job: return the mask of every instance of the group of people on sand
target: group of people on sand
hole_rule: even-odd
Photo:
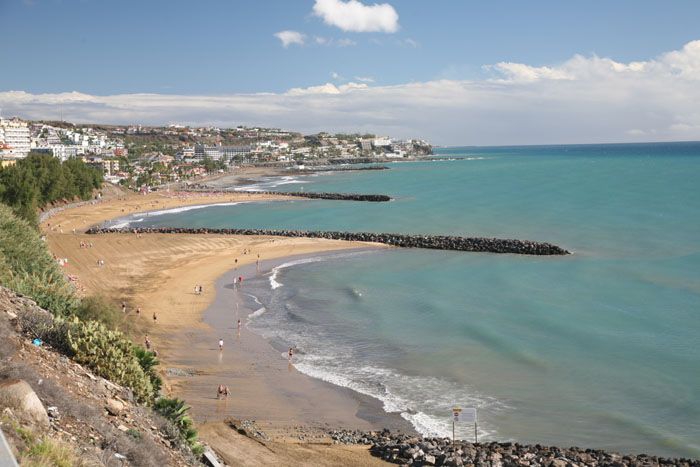
[[[194,287],[194,291],[195,295],[201,295],[203,290],[202,285],[195,285]]]
[[[79,244],[81,249],[85,248],[89,248],[93,247],[93,243],[87,241],[81,240]]]
[[[121,307],[122,313],[126,313],[127,309],[126,302],[122,301]],[[157,322],[157,313],[154,311],[152,316],[154,324],[158,323]],[[137,307],[135,311],[137,317],[141,317],[141,311],[140,307]]]
[[[230,388],[228,386],[224,387],[224,386],[220,384],[217,390],[217,399],[221,400],[222,399],[227,399],[231,392]]]

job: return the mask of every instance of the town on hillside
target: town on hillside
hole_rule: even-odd
[[[235,128],[199,127],[171,124],[165,127],[130,125],[73,124],[61,121],[29,121],[14,117],[10,119],[0,119],[0,154],[3,166],[11,165],[31,152],[51,154],[63,161],[76,157],[102,170],[106,181],[136,189],[149,188],[195,179],[204,175],[220,172],[227,172],[239,166],[260,164],[286,166],[321,165],[343,163],[365,163],[410,158],[432,154],[432,145],[423,140],[381,137],[371,134],[331,134],[324,132],[309,135],[277,129],[239,126]]]

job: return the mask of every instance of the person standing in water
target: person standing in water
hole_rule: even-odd
[[[223,339],[219,339],[218,343],[219,347],[220,352],[221,351],[223,350],[223,346],[224,342]]]

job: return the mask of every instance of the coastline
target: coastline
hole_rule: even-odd
[[[268,275],[275,267],[287,262],[353,252],[370,251],[381,247],[363,247],[295,255],[263,261],[258,269],[253,263],[230,270],[216,280],[214,302],[203,312],[202,321],[211,328],[182,332],[173,339],[187,344],[174,349],[173,361],[187,363],[185,370],[203,369],[192,376],[175,376],[169,378],[174,391],[195,407],[195,419],[199,422],[222,421],[229,418],[265,420],[268,431],[284,435],[285,429],[301,422],[312,428],[335,428],[369,430],[388,428],[408,433],[415,432],[410,424],[399,415],[383,412],[381,401],[346,388],[340,387],[300,373],[289,361],[281,344],[271,342],[247,327],[250,316],[256,311],[252,297],[243,286],[233,290],[232,279],[234,275],[242,277],[244,285],[251,277]],[[214,393],[218,383],[231,387],[232,394],[226,401],[217,400]],[[224,342],[224,350],[219,352],[216,343],[220,337]],[[237,325],[238,318],[243,322],[240,331]],[[238,304],[238,314],[233,304]]]
[[[85,294],[102,294],[114,303],[127,302],[126,320],[136,344],[142,344],[137,338],[147,333],[160,354],[162,373],[167,368],[191,368],[190,358],[201,358],[202,365],[195,379],[164,374],[166,394],[186,399],[192,405],[195,420],[221,435],[221,421],[227,418],[266,420],[264,430],[279,440],[287,440],[300,430],[341,428],[371,430],[387,427],[412,433],[412,426],[397,414],[388,414],[383,411],[380,401],[308,376],[288,367],[287,361],[264,338],[245,329],[243,341],[248,351],[226,361],[225,369],[235,375],[240,385],[233,385],[228,411],[210,415],[211,402],[215,400],[217,361],[206,364],[218,351],[215,346],[217,332],[203,319],[209,309],[215,310],[217,298],[227,291],[225,281],[236,258],[240,269],[254,266],[256,255],[261,254],[261,268],[268,269],[299,255],[317,256],[319,252],[366,248],[387,248],[376,244],[317,239],[304,239],[209,235],[102,235],[97,238],[83,233],[87,228],[103,221],[147,211],[226,202],[261,201],[285,198],[233,193],[219,195],[199,194],[166,198],[162,194],[130,195],[121,198],[63,210],[41,224],[51,251],[59,258],[67,258],[66,273],[71,274]],[[203,285],[203,295],[193,295],[193,284]],[[238,313],[245,316],[255,310],[241,306]],[[94,244],[91,248],[79,248],[80,241]],[[198,396],[191,396],[192,390],[201,392],[201,404]],[[279,393],[275,390],[282,384],[288,390]],[[157,312],[157,324],[152,323],[152,312]],[[251,255],[241,255],[242,249],[251,249]],[[138,318],[134,312],[137,306],[142,310]],[[228,357],[229,343],[223,353]],[[98,266],[98,260],[104,261],[104,266]]]

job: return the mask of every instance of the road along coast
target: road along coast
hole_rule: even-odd
[[[96,227],[91,227],[85,232],[90,235],[117,233],[126,234],[190,234],[194,235],[205,234],[288,237],[303,238],[314,238],[355,242],[364,242],[379,243],[398,247],[477,252],[504,253],[527,255],[567,255],[571,252],[550,243],[510,239],[425,235],[355,232],[283,230],[263,229],[217,229],[195,228],[144,228],[134,227],[115,229]]]

